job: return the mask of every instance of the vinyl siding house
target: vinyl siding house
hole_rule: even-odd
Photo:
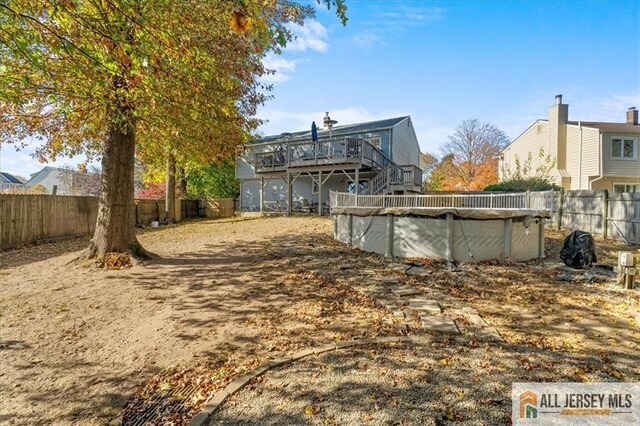
[[[313,141],[311,130],[266,137],[247,144],[245,152],[237,158],[236,175],[240,182],[240,210],[244,212],[284,212],[289,213],[297,211],[324,213],[328,212],[329,191],[337,191],[364,194],[405,193],[421,192],[422,174],[418,166],[420,150],[411,118],[407,116],[350,125],[335,126],[327,112],[317,132],[317,141]]]
[[[23,182],[16,177],[9,173],[4,172],[0,172],[0,191],[4,190],[13,189],[20,189],[24,188]]]
[[[57,195],[94,196],[98,195],[95,190],[96,182],[99,182],[99,176],[91,173],[85,173],[56,167],[46,166],[43,169],[31,175],[30,179],[24,184],[27,187],[32,187],[38,185],[42,185],[46,190],[46,194],[53,194],[55,186]]]
[[[616,123],[602,122],[570,121],[568,115],[568,105],[562,103],[562,95],[557,95],[555,104],[549,108],[547,120],[541,119],[535,122],[501,152],[499,169],[502,180],[505,176],[505,171],[512,172],[516,169],[516,159],[523,165],[530,156],[532,170],[547,163],[539,156],[540,150],[557,161],[552,173],[552,177],[556,184],[567,190],[590,190],[605,189],[615,192],[640,192],[640,160],[639,151],[640,129],[638,122],[638,110],[634,107],[628,109],[625,122]]]

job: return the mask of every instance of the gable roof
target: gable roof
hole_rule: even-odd
[[[612,132],[635,133],[640,133],[640,125],[636,125],[627,123],[599,122],[573,121],[567,121],[568,124],[576,125],[580,125],[584,127],[588,127],[595,128],[603,132]]]
[[[4,172],[0,172],[0,176],[9,183],[19,184],[23,184],[23,182],[16,178],[16,177],[9,173]]]
[[[398,117],[359,123],[336,126],[332,128],[331,132],[332,136],[341,136],[349,134],[371,131],[376,131],[391,128],[395,126],[406,119],[411,118],[408,116],[401,116],[403,117]],[[248,145],[284,141],[286,137],[282,135],[273,135],[264,137],[247,143]],[[288,141],[298,139],[311,138],[310,124],[309,130],[285,134]],[[327,133],[328,130],[318,126],[318,132],[323,135]]]

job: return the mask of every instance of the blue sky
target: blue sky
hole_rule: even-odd
[[[544,118],[556,94],[563,94],[571,119],[589,121],[624,121],[626,108],[640,105],[640,1],[534,1],[510,2],[370,1],[347,0],[349,21],[344,28],[330,10],[317,8],[317,19],[293,30],[299,37],[279,57],[267,57],[266,64],[278,72],[265,80],[274,84],[273,99],[259,109],[259,117],[270,121],[260,129],[265,135],[308,129],[312,121],[321,122],[325,110],[341,124],[402,115],[411,115],[423,151],[436,152],[461,120],[475,118],[493,123],[514,138],[538,118]],[[43,167],[28,156],[30,150],[17,154],[9,147],[2,147],[2,170],[26,175]],[[78,164],[78,159],[63,159],[55,164]]]

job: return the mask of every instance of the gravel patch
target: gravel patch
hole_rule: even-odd
[[[270,371],[230,398],[212,418],[209,425],[332,425],[355,424],[386,425],[437,425],[461,422],[466,425],[511,424],[511,383],[519,381],[580,381],[577,374],[588,374],[593,381],[608,381],[615,380],[586,359],[549,351],[520,347],[505,347],[497,345],[481,345],[473,340],[460,337],[455,340],[445,339],[439,342],[347,349],[310,357],[287,366]]]

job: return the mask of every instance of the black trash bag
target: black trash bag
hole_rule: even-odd
[[[568,266],[576,268],[587,268],[597,261],[595,240],[590,233],[583,231],[575,230],[564,239],[563,247],[560,252],[560,257],[564,262]]]

